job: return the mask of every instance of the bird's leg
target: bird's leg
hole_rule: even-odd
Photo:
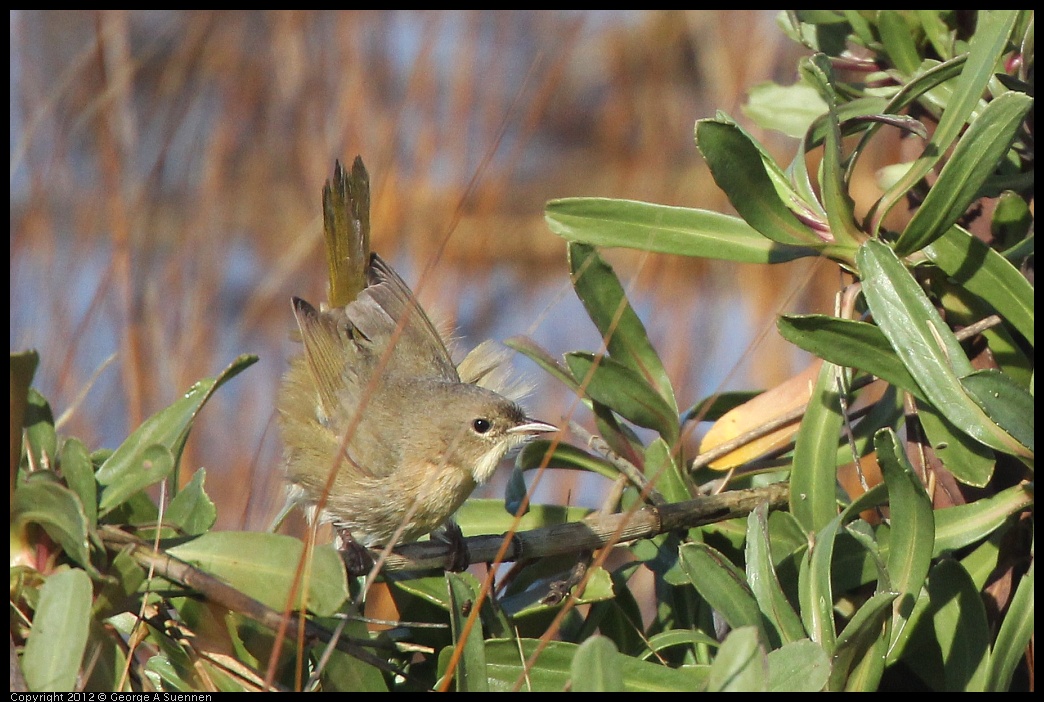
[[[350,531],[346,527],[334,526],[339,540],[339,550],[349,573],[353,575],[360,575],[369,571],[374,566],[374,561],[367,548],[354,539]]]
[[[445,522],[442,527],[432,533],[432,539],[447,545],[451,551],[447,569],[453,572],[460,572],[468,568],[470,564],[470,556],[461,528],[451,519]]]

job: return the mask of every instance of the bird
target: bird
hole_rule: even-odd
[[[365,168],[357,157],[349,176],[337,162],[332,183],[328,182],[323,195],[330,274],[330,304],[317,307],[298,297],[291,298],[292,310],[302,346],[285,375],[277,399],[288,490],[287,508],[303,504],[310,518],[332,524],[346,546],[385,547],[416,540],[431,532],[460,536],[451,517],[477,486],[489,480],[504,455],[539,435],[557,431],[557,426],[529,417],[520,404],[506,364],[506,353],[490,342],[483,342],[455,366],[446,342],[402,278],[377,253],[369,251],[369,186]]]

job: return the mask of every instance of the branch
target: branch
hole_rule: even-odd
[[[594,519],[556,525],[513,534],[475,536],[464,539],[472,563],[490,562],[495,558],[505,537],[512,541],[503,561],[515,561],[601,549],[623,542],[647,538],[678,529],[685,529],[747,515],[760,503],[767,502],[771,510],[787,506],[790,484],[783,482],[757,488],[730,491],[716,495],[698,497],[692,500],[655,506],[647,506],[634,512],[598,516]],[[437,541],[427,541],[400,545],[387,555],[383,569],[388,572],[440,568],[446,569],[454,560],[453,546]],[[366,571],[356,572],[349,566],[350,575],[364,575]]]

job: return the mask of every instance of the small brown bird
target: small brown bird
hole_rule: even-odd
[[[303,345],[303,354],[292,359],[277,400],[290,490],[288,502],[309,506],[311,516],[329,522],[360,545],[370,547],[412,541],[444,525],[477,485],[487,481],[506,452],[540,433],[557,431],[553,425],[529,418],[516,402],[504,396],[504,356],[487,343],[479,346],[455,367],[444,341],[403,280],[377,254],[369,254],[364,210],[368,210],[368,180],[358,158],[349,182],[338,164],[332,188],[324,190],[328,251],[331,261],[331,307],[318,310],[300,298],[293,298],[293,309]],[[360,276],[347,304],[339,305],[337,285],[348,278],[335,272],[336,248],[331,241],[331,229],[347,220]],[[346,448],[336,461],[336,473],[321,515],[313,514],[347,433]],[[352,215],[337,217],[342,207]]]

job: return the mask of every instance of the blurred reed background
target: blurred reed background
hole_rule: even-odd
[[[555,354],[598,347],[600,340],[569,287],[564,242],[548,231],[541,216],[546,199],[573,196],[621,197],[731,212],[693,145],[694,120],[726,110],[789,161],[795,146],[755,129],[740,111],[745,91],[761,80],[793,81],[798,50],[775,25],[775,11],[627,12],[234,12],[11,12],[11,350],[36,347],[42,356],[36,384],[59,414],[72,410],[60,431],[82,437],[90,447],[115,446],[147,416],[171,403],[197,379],[214,375],[240,353],[257,353],[261,361],[220,390],[195,424],[185,457],[185,478],[202,465],[224,529],[264,529],[282,501],[280,445],[272,414],[275,391],[291,350],[290,295],[324,300],[326,271],[322,253],[320,191],[336,160],[363,156],[372,177],[374,248],[390,259],[428,306],[456,327],[463,347],[525,333]],[[781,311],[830,311],[838,274],[805,260],[771,267],[739,266],[620,250],[607,252],[663,357],[685,407],[718,390],[769,387],[808,362],[777,337],[773,318]],[[589,415],[564,388],[519,356],[515,367],[534,382],[528,406],[534,415],[564,425],[567,413],[590,427]],[[559,475],[544,483],[537,500],[595,506],[606,486],[601,478]],[[501,496],[505,471],[480,495]]]

